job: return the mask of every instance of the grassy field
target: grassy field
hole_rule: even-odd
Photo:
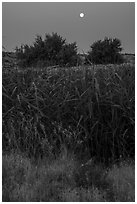
[[[55,160],[50,161],[47,159],[40,162],[36,165],[27,158],[18,153],[13,152],[15,153],[3,155],[3,173],[2,178],[3,190],[2,194],[3,202],[70,202],[134,202],[135,200],[135,168],[134,163],[130,162],[122,162],[117,165],[113,165],[109,168],[105,168],[100,164],[95,164],[92,162],[82,165],[72,156],[62,156],[62,155]]]
[[[3,158],[3,201],[48,201],[68,201],[72,202],[77,201],[129,201],[133,202],[135,199],[135,182],[134,167],[135,145],[135,136],[134,132],[135,122],[135,66],[131,64],[124,64],[120,65],[111,65],[85,66],[66,68],[53,67],[43,68],[29,68],[25,70],[15,69],[3,70],[3,84],[2,88],[3,100]]]

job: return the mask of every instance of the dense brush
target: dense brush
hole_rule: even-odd
[[[134,118],[135,96],[134,84],[135,78],[135,68],[129,64],[124,65],[92,66],[64,68],[51,68],[35,69],[31,68],[26,70],[14,70],[10,72],[3,71],[3,150],[16,149],[27,152],[31,156],[37,157],[44,155],[59,154],[61,145],[65,144],[69,150],[73,152],[80,157],[85,155],[94,156],[99,160],[105,161],[118,159],[120,157],[134,157],[134,144],[135,140],[134,133],[134,126],[135,116]]]

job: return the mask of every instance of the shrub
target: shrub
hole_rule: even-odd
[[[40,61],[40,64],[44,66],[57,65],[76,65],[77,61],[77,47],[76,43],[72,43],[70,44],[66,43],[66,39],[64,39],[59,35],[56,33],[52,33],[52,35],[48,34],[45,35],[45,39],[43,40],[41,36],[37,35],[37,36],[33,45],[31,46],[25,45],[23,46],[22,44],[20,48],[16,48],[16,53],[18,61],[19,66],[24,67],[33,66],[37,66]]]
[[[58,58],[58,64],[72,66],[76,65],[78,57],[77,54],[77,46],[75,41],[74,43],[70,44],[68,44],[64,45],[62,49],[59,53]]]
[[[87,63],[89,59],[92,63],[99,64],[109,64],[122,63],[123,61],[122,55],[120,53],[122,50],[121,43],[119,39],[115,38],[114,39],[108,38],[106,37],[103,41],[99,40],[96,42],[95,42],[90,46],[92,50],[88,52],[88,57]]]

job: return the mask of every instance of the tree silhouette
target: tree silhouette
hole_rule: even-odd
[[[59,35],[56,33],[52,33],[52,35],[48,34],[45,35],[45,39],[43,40],[41,36],[37,35],[35,39],[35,41],[32,46],[26,45],[21,45],[21,47],[20,48],[16,48],[16,52],[18,60],[20,61],[20,65],[23,66],[35,66],[39,64],[41,61],[41,64],[46,65],[57,65],[57,64],[61,66],[68,65],[76,65],[77,61],[77,47],[76,42],[70,44],[66,43],[66,39],[64,39]]]
[[[88,60],[96,64],[109,64],[109,63],[113,64],[118,63],[122,63],[123,61],[122,55],[120,53],[122,50],[121,43],[119,39],[115,38],[114,39],[105,37],[105,39],[101,41],[102,40],[99,40],[95,42],[90,46],[91,50],[88,53]]]

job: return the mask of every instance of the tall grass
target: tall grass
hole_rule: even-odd
[[[29,68],[25,70],[15,69],[7,70],[3,70],[3,82],[2,86],[3,102],[3,119],[2,123],[3,133],[2,139],[3,155],[3,177],[2,181],[3,189],[3,201],[10,202],[84,202],[103,202],[107,201],[128,202],[135,202],[135,170],[134,164],[126,161],[131,159],[134,160],[135,152],[135,136],[134,131],[135,113],[135,67],[130,64],[122,64],[124,65],[90,66],[86,66],[66,68],[57,68],[53,67],[38,69]]]
[[[103,161],[107,163],[110,161],[114,161],[119,158],[134,157],[135,144],[134,127],[134,123],[135,119],[134,115],[135,99],[134,87],[135,75],[135,67],[129,64],[117,65],[80,67],[62,68],[33,69],[21,70],[3,71],[3,150],[8,151],[14,149],[25,152],[28,156],[38,158],[44,156],[59,155],[61,150],[61,146],[65,145],[67,149],[75,154],[79,158],[90,157],[95,157],[97,161]]]

